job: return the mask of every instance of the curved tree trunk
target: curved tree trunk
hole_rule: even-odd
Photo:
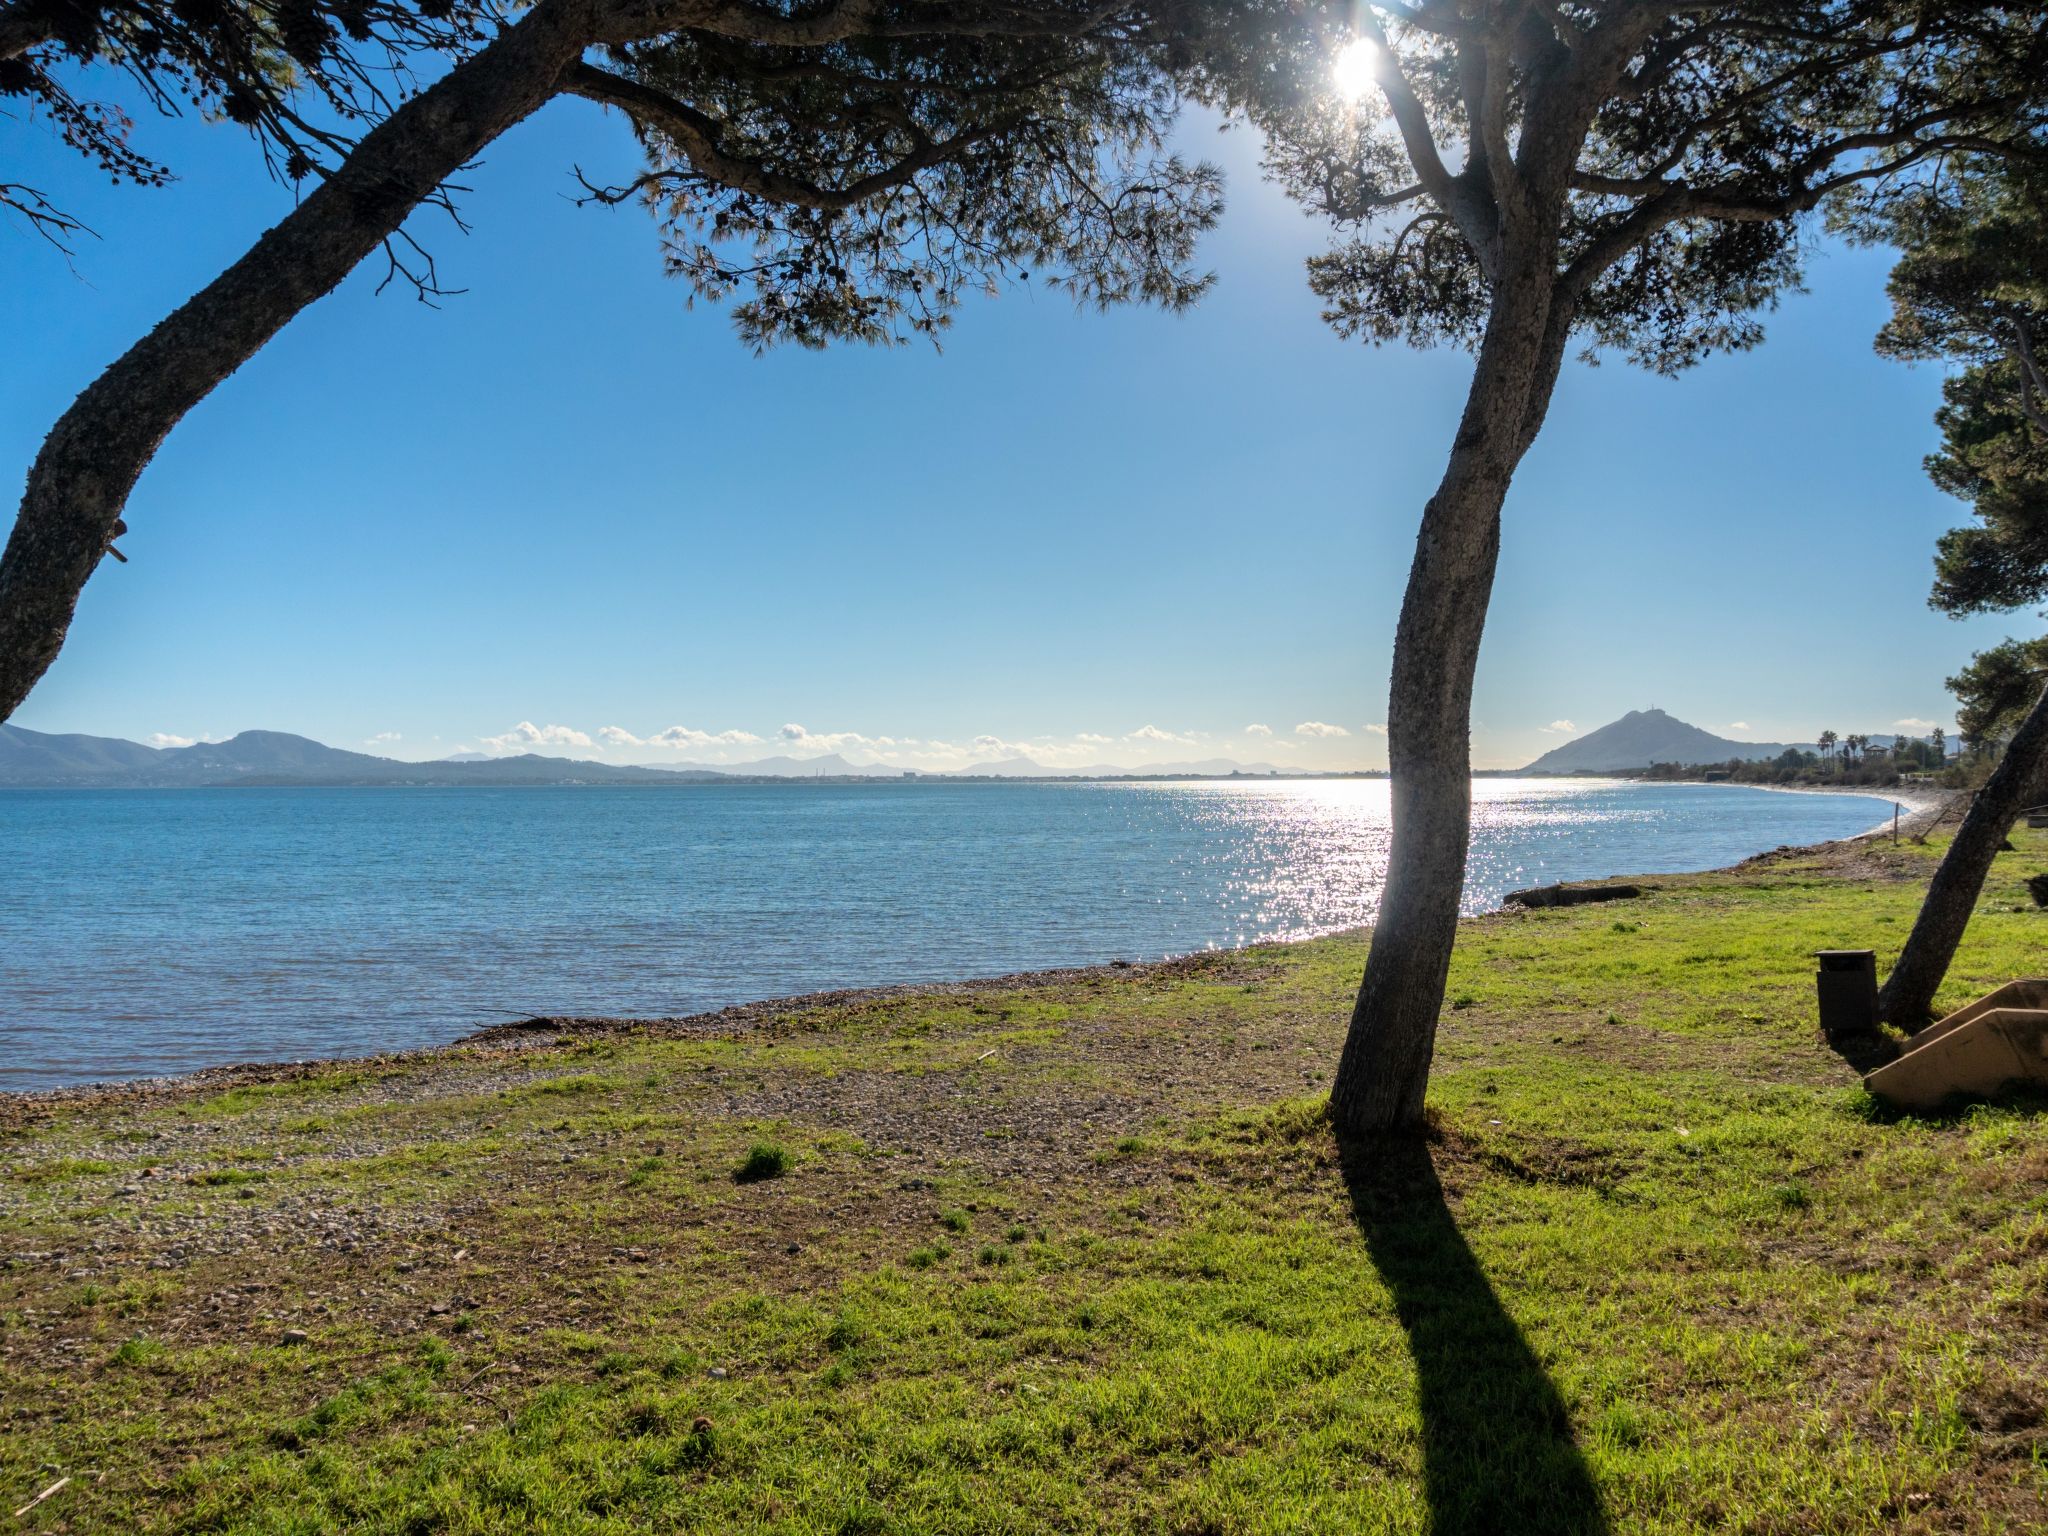
[[[339,169],[222,275],[178,309],[97,378],[59,419],[36,458],[0,567],[0,722],[9,718],[57,656],[84,585],[120,529],[120,515],[138,478],[177,421],[253,355],[295,315],[331,290],[452,174],[552,95],[565,68],[580,59],[593,30],[591,0],[544,0],[525,17],[366,135]]]
[[[1978,793],[1935,873],[1900,958],[1879,992],[1879,1018],[1911,1030],[1930,1020],[1934,998],[1953,959],[1995,857],[2017,817],[2040,792],[2048,757],[2048,689],[2043,690],[1984,788]]]
[[[1545,258],[1499,283],[1447,471],[1425,511],[1397,630],[1387,724],[1392,806],[1391,860],[1366,966],[1331,1095],[1332,1122],[1344,1134],[1364,1134],[1419,1125],[1460,906],[1469,840],[1471,695],[1499,546],[1501,509],[1515,469],[1539,430],[1561,363],[1568,324]]]

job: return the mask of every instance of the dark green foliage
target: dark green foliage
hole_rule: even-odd
[[[1569,326],[1584,342],[1665,374],[1762,338],[1758,314],[1799,283],[1814,212],[1859,225],[1898,198],[1900,188],[1961,143],[2019,143],[2038,138],[2048,47],[2033,19],[2006,5],[1885,3],[1881,0],[1743,0],[1681,7],[1644,3],[1374,5],[1358,8],[1355,32],[1278,3],[1241,5],[1210,40],[1210,83],[1269,133],[1268,169],[1306,206],[1354,235],[1310,265],[1310,281],[1339,332],[1379,343],[1478,345],[1505,253],[1525,236],[1546,250]],[[1332,88],[1331,59],[1349,37],[1380,42],[1379,85],[1356,105]],[[1455,149],[1466,156],[1462,167],[1437,161]]]
[[[821,346],[835,339],[887,342],[940,334],[965,295],[1011,285],[1051,286],[1094,306],[1142,299],[1178,309],[1200,296],[1211,279],[1188,269],[1196,239],[1221,212],[1220,173],[1162,153],[1176,98],[1158,66],[1153,24],[1136,11],[1115,15],[1073,4],[1048,6],[1012,33],[918,33],[916,19],[845,42],[801,49],[694,30],[613,51],[606,69],[585,69],[568,88],[629,112],[649,154],[648,172],[624,186],[590,186],[594,201],[644,200],[662,227],[665,267],[704,299],[736,298],[734,317],[745,340]]]
[[[1907,251],[1890,280],[1895,316],[1878,340],[1882,351],[1905,358],[1938,358],[1966,365],[1944,385],[1944,404],[1936,418],[1943,435],[1942,449],[1928,460],[1929,474],[1942,489],[1970,503],[1979,526],[1953,530],[1940,540],[1933,605],[1954,614],[2018,608],[2048,598],[2048,383],[2042,372],[2048,349],[2048,170],[1979,165],[1905,203],[1893,224]]]
[[[1887,230],[1905,249],[1889,283],[1895,314],[1878,339],[1881,352],[1908,359],[1935,358],[1964,366],[1944,383],[1944,404],[1936,414],[1943,445],[1926,463],[1936,485],[1969,504],[1976,522],[1940,536],[1930,606],[1953,615],[2012,610],[2048,599],[2048,381],[2041,370],[2048,355],[2048,168],[1979,159],[1967,161],[1958,174],[1918,190],[1891,210]],[[2048,645],[2015,639],[1980,653],[1948,684],[1959,700],[1958,725],[1967,746],[1995,744],[2010,736],[2041,694]]]
[[[751,1146],[735,1174],[736,1179],[743,1182],[751,1182],[779,1177],[793,1167],[794,1159],[786,1149],[774,1143],[758,1142]]]
[[[1976,654],[1962,671],[1946,680],[1946,685],[1958,699],[1957,722],[1959,733],[1966,748],[1976,751],[2010,736],[2041,694],[2044,673],[2048,673],[2048,638],[2029,640],[2008,640]]]
[[[171,115],[188,105],[252,131],[273,171],[297,182],[345,152],[354,135],[383,114],[412,83],[411,60],[421,53],[466,48],[481,40],[483,9],[472,0],[86,0],[16,0],[0,19],[0,112],[15,103],[46,116],[63,142],[111,179],[159,187],[171,180],[169,170],[131,142],[132,123],[123,109],[92,97],[92,83],[112,72],[138,83],[145,98]],[[0,181],[0,206],[60,245],[84,228],[35,188]]]

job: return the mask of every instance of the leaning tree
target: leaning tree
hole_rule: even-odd
[[[1939,539],[1931,606],[1955,616],[2033,607],[2048,599],[2048,250],[2048,166],[1966,159],[1956,174],[1921,186],[1884,213],[1883,229],[1905,249],[1889,283],[1895,314],[1879,338],[1880,351],[1909,359],[1938,358],[1962,366],[1943,386],[1944,403],[1936,416],[1943,442],[1926,466],[1937,485],[1969,503],[1977,521]],[[1911,1029],[1926,1021],[1996,855],[2020,812],[2048,791],[2048,690],[2042,685],[2043,640],[1994,646],[1949,683],[1959,696],[1959,725],[1969,741],[2007,739],[2003,756],[1973,801],[1932,879],[1906,944],[1879,994],[1880,1017]]]
[[[618,185],[585,183],[592,201],[645,200],[659,219],[667,268],[700,295],[732,300],[741,333],[752,342],[890,341],[940,332],[966,293],[1024,279],[1066,288],[1080,302],[1189,304],[1208,281],[1188,269],[1196,239],[1221,212],[1218,173],[1163,152],[1175,97],[1156,64],[1173,26],[1144,0],[832,0],[795,6],[744,0],[541,0],[369,130],[290,215],[99,376],[53,426],[34,463],[0,566],[0,721],[11,714],[58,654],[84,584],[126,527],[121,516],[138,478],[174,425],[286,324],[399,232],[409,215],[501,134],[556,96],[578,96],[624,113],[645,149],[645,172]]]
[[[1441,482],[1425,508],[1395,641],[1387,719],[1393,817],[1390,863],[1371,950],[1332,1092],[1333,1118],[1349,1132],[1418,1124],[1460,905],[1469,833],[1469,727],[1473,684],[1511,478],[1542,426],[1564,358],[1576,343],[1666,374],[1761,339],[1756,313],[1798,280],[1817,214],[1873,198],[1959,150],[1996,151],[2037,134],[2048,52],[2034,7],[1893,0],[1382,0],[1300,15],[1287,0],[1251,0],[1213,51],[1217,84],[1267,131],[1269,166],[1299,200],[1350,233],[1342,246],[1311,261],[1311,283],[1338,332],[1377,343],[1456,344],[1475,353],[1475,369]]]

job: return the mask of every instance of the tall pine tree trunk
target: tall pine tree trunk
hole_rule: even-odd
[[[451,175],[554,94],[563,69],[580,59],[592,31],[592,0],[544,0],[518,22],[366,135],[337,171],[235,263],[102,373],[57,421],[37,456],[0,567],[0,722],[9,718],[57,656],[83,588],[117,533],[127,497],[166,436],[183,416],[252,356],[294,316],[331,290]]]
[[[1567,327],[1546,251],[1498,284],[1448,469],[1425,511],[1396,635],[1387,723],[1392,805],[1390,862],[1369,955],[1331,1095],[1332,1121],[1347,1135],[1408,1128],[1420,1124],[1435,1035],[1460,911],[1470,826],[1470,721],[1473,684],[1499,548],[1501,511],[1514,471],[1536,434],[1555,385]]]
[[[1934,999],[1962,938],[1995,857],[2019,814],[2041,793],[2048,761],[2048,688],[2044,690],[2007,747],[2002,760],[1975,799],[1935,873],[1900,958],[1879,992],[1879,1017],[1907,1029],[1918,1029],[1931,1018]]]

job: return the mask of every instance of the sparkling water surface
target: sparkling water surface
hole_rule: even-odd
[[[825,988],[951,979],[1313,935],[1370,922],[1384,874],[1389,816],[1385,780],[1079,784],[793,784],[647,789],[0,791],[0,1090],[153,1075],[230,1062],[362,1054],[432,1044],[526,1013],[674,1015]],[[1889,800],[1713,786],[1477,779],[1466,909],[1488,909],[1509,889],[1557,880],[1719,867],[1774,846],[1853,835],[1890,814]]]

